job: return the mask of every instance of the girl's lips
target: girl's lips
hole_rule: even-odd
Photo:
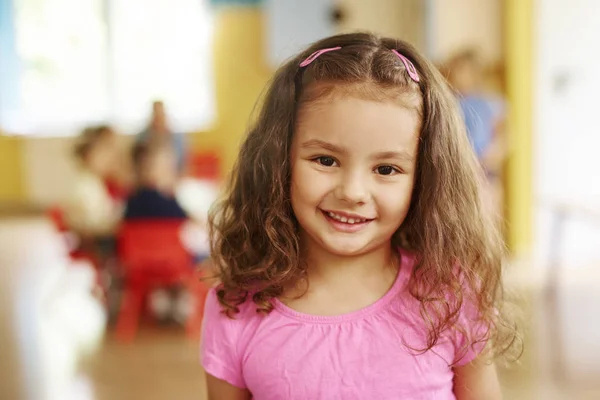
[[[322,211],[325,218],[334,229],[341,232],[348,233],[352,233],[357,232],[367,227],[374,219],[356,218],[348,218],[339,214],[331,212],[326,211]]]

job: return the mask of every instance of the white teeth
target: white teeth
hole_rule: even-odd
[[[331,212],[327,212],[328,215],[332,218],[341,222],[351,224],[362,223],[366,221],[366,219],[350,218],[349,218],[335,214]]]

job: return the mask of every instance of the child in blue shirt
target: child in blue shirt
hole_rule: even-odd
[[[188,219],[187,214],[179,204],[174,195],[175,187],[177,180],[177,171],[175,154],[169,146],[160,144],[137,143],[133,150],[133,162],[137,180],[137,190],[128,198],[125,213],[124,220],[141,219]]]
[[[140,220],[172,220],[176,219],[187,220],[188,215],[178,202],[174,194],[178,176],[176,155],[171,146],[162,142],[145,143],[141,142],[136,144],[133,149],[132,156],[137,183],[137,188],[127,200],[124,218],[125,222]],[[168,287],[155,289],[150,295],[149,301],[150,309],[158,320],[165,323],[173,320],[183,324],[189,316],[193,309],[193,297],[181,287]]]

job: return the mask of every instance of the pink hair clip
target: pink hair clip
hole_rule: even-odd
[[[299,64],[300,67],[305,67],[309,65],[310,64],[321,55],[325,53],[341,49],[341,47],[337,46],[339,47],[327,48],[318,50],[312,53],[312,54]]]
[[[405,67],[408,73],[410,78],[415,82],[419,82],[420,78],[418,73],[415,67],[411,61],[407,58],[394,49],[390,50],[401,60]]]

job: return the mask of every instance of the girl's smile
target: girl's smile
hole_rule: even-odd
[[[325,217],[335,229],[341,232],[352,233],[359,231],[368,226],[375,218],[369,218],[363,217],[359,215],[341,212],[337,212],[327,211],[321,210]]]

